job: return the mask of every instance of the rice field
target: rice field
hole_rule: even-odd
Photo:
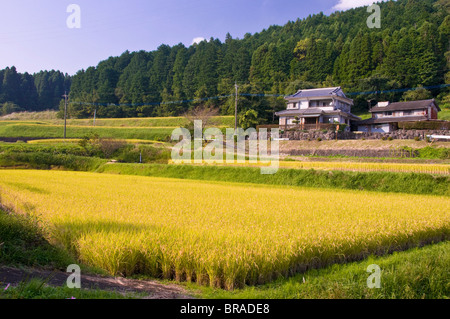
[[[303,161],[279,161],[279,168],[301,169],[334,170],[367,172],[377,171],[382,172],[418,173],[450,175],[450,164],[432,164],[410,163],[385,163],[363,162],[341,162],[323,161],[325,162],[313,161],[309,162]],[[204,162],[203,165],[220,165],[243,166],[249,166],[258,167],[269,164],[266,163],[260,163],[252,164],[247,162],[246,164],[230,163],[217,164]],[[174,164],[171,160],[168,164]]]
[[[364,257],[371,253],[381,253],[416,245],[427,241],[448,239],[450,226],[450,197],[336,190],[254,185],[87,173],[51,171],[0,170],[0,194],[2,204],[16,211],[38,216],[47,230],[51,241],[60,244],[73,253],[84,263],[104,269],[113,275],[143,274],[154,277],[196,282],[200,284],[231,289],[247,284],[252,285],[269,282],[281,276],[287,277],[311,267],[320,267],[337,262],[345,262]]]
[[[98,134],[99,137],[104,138],[129,139],[152,140],[164,140],[171,136],[174,127],[126,127],[104,126],[83,126],[67,125],[67,138],[71,139],[82,138],[93,133]],[[5,137],[41,138],[62,138],[64,126],[62,125],[56,125],[39,122],[28,122],[0,121],[0,136]]]
[[[446,164],[431,164],[409,163],[385,163],[363,162],[280,162],[280,167],[285,168],[312,169],[333,170],[360,171],[364,172],[369,171],[396,172],[438,174],[443,174],[447,175],[450,174],[450,165]]]

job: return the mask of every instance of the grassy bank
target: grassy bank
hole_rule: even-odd
[[[0,209],[0,264],[4,265],[19,266],[34,266],[65,270],[67,266],[74,263],[74,260],[67,252],[52,245],[46,240],[41,227],[36,219],[15,214],[10,214]]]
[[[231,292],[223,290],[201,287],[192,284],[188,286],[202,298],[225,299],[370,299],[448,299],[450,295],[450,284],[448,280],[448,266],[450,262],[450,241],[396,253],[392,255],[380,257],[371,257],[363,261],[346,264],[338,264],[319,270],[310,270],[289,279],[282,279],[266,285],[257,287],[249,287]],[[368,289],[367,284],[367,279],[371,273],[366,272],[368,266],[374,264],[381,267],[381,289]]]
[[[109,118],[105,119],[97,118],[95,122],[95,126],[135,127],[180,127],[188,124],[188,120],[184,117],[154,117],[152,118],[121,118],[117,119]],[[8,121],[11,123],[22,121],[39,121],[43,123],[54,125],[63,125],[63,119],[58,119],[55,112],[48,111],[48,112],[31,113],[27,112],[11,114],[0,118],[0,121]],[[215,116],[211,121],[213,125],[217,126],[234,127],[234,116]],[[67,121],[68,125],[83,126],[93,126],[94,122],[92,118],[90,119],[68,119]]]
[[[101,138],[134,139],[165,141],[172,135],[173,128],[149,127],[144,128],[132,127],[102,127],[98,126],[94,127],[90,126],[67,126],[67,138],[82,138],[87,135],[96,134]],[[63,137],[63,125],[48,125],[44,123],[22,123],[0,122],[0,137],[7,137],[41,138],[59,138]]]
[[[8,213],[0,209],[0,266],[17,267],[21,267],[65,271],[68,265],[75,264],[78,262],[65,250],[49,243],[45,237],[43,226],[40,221],[29,216],[25,216],[12,213]],[[47,279],[43,278],[35,278],[29,279],[25,278],[17,285],[12,285],[8,286],[8,282],[0,282],[0,299],[64,299],[68,298],[85,299],[118,299],[139,298],[138,294],[123,294],[114,292],[98,290],[76,289],[70,289],[66,286],[54,287],[47,285]],[[84,272],[86,270],[92,271],[93,269],[81,265]]]
[[[449,181],[450,177],[442,176],[437,177],[427,174],[379,172],[368,172],[326,171],[290,169],[280,169],[275,175],[262,175],[260,168],[239,167],[193,166],[189,165],[127,164],[107,164],[100,167],[97,171],[103,173],[160,177],[213,181],[248,183],[259,184],[296,186],[323,188],[345,189],[417,194],[450,195]]]
[[[21,282],[18,286],[8,287],[8,289],[4,290],[5,287],[0,286],[0,299],[42,299],[46,300],[51,299],[59,300],[68,299],[133,299],[142,298],[142,296],[138,294],[130,293],[125,294],[116,292],[99,290],[77,289],[71,289],[66,286],[58,287],[48,286],[45,279],[35,278],[28,281]]]
[[[107,160],[94,157],[79,156],[68,154],[55,154],[39,152],[23,153],[14,152],[12,153],[2,154],[0,157],[0,167],[26,168],[31,169],[55,169],[53,168],[77,171],[94,171],[107,162]]]

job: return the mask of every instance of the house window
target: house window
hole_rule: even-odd
[[[388,111],[389,112],[385,112],[385,116],[391,116],[394,114],[392,112]]]

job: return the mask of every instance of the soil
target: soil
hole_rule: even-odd
[[[124,294],[129,293],[143,293],[147,295],[142,299],[193,299],[182,287],[172,284],[162,284],[155,281],[130,279],[118,277],[110,277],[95,275],[86,275],[81,274],[81,285],[83,289],[97,289],[109,291],[113,291]],[[71,273],[66,273],[59,271],[52,271],[30,268],[24,268],[22,269],[0,266],[0,284],[5,285],[17,286],[21,281],[37,278],[45,280],[47,285],[61,287],[66,284],[68,277]]]

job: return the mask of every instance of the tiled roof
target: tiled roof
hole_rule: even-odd
[[[429,100],[410,101],[408,102],[400,102],[392,103],[385,107],[374,107],[369,111],[372,112],[395,111],[408,110],[412,110],[423,109],[428,108],[431,104],[435,103],[434,104],[440,112],[440,109],[433,98]]]
[[[331,88],[310,89],[306,90],[300,90],[296,93],[292,95],[288,96],[285,97],[287,98],[297,98],[312,97],[316,97],[329,96],[336,95],[339,90],[342,88],[338,87],[333,87]]]

